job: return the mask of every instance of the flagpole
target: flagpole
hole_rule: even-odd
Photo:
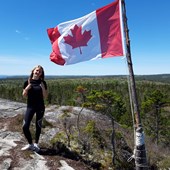
[[[129,31],[127,21],[126,13],[125,0],[121,0],[122,4],[122,9],[123,21],[124,31],[126,43],[126,55],[129,72],[130,87],[132,100],[133,104],[133,108],[135,116],[136,127],[135,128],[135,142],[134,155],[136,170],[146,170],[148,169],[146,153],[145,146],[144,134],[141,122],[141,120],[139,108],[137,97],[136,87],[135,80],[134,76],[133,67],[131,56],[130,42],[129,35]]]

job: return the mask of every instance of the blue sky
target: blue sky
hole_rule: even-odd
[[[114,1],[111,0],[86,0],[82,1],[78,0],[61,0],[63,1],[55,0],[1,0],[0,11],[0,75],[28,75],[34,66],[41,65],[44,67],[46,75],[111,75],[128,74],[128,71],[125,59],[120,57],[90,61],[74,64],[75,65],[60,66],[50,61],[49,56],[52,49],[46,30],[49,28],[54,27],[60,23],[81,17],[95,10]],[[170,73],[170,9],[170,1],[168,0],[163,1],[157,0],[138,1],[136,0],[125,0],[131,46],[131,54],[133,65],[134,73],[140,75]]]

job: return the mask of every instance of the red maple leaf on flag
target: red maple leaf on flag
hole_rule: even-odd
[[[66,43],[72,46],[72,49],[79,47],[80,51],[80,55],[81,53],[82,55],[81,46],[87,46],[87,42],[89,41],[92,36],[91,33],[91,29],[90,31],[86,31],[86,29],[82,35],[82,26],[78,27],[76,24],[72,30],[71,28],[72,36],[70,35],[68,35],[64,37],[65,43]]]

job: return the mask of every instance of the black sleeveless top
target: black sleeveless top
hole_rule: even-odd
[[[30,90],[29,88],[27,95],[28,93],[27,98],[27,107],[34,107],[38,108],[40,107],[44,107],[44,103],[43,94],[41,86],[40,85],[42,81],[46,90],[47,90],[47,86],[46,82],[39,79],[40,80],[33,80],[33,78],[30,82],[31,86]],[[24,90],[28,84],[28,80],[24,82],[24,88],[23,86]]]

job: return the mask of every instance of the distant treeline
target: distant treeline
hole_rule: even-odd
[[[104,75],[99,76],[99,75],[97,76],[93,75],[95,76],[85,75],[67,75],[59,76],[51,75],[47,75],[46,78],[49,79],[73,79],[90,78],[105,78],[120,79],[125,78],[126,80],[127,76],[128,75]],[[156,74],[152,75],[135,75],[135,79],[138,80],[143,80],[159,82],[170,83],[170,74]],[[0,75],[0,80],[10,79],[8,80],[17,79],[25,79],[29,76],[23,75],[15,75],[11,76],[5,75]]]
[[[65,76],[61,77],[49,76],[48,75],[46,79],[48,87],[48,97],[45,104],[67,105],[71,105],[76,106],[77,104],[76,102],[77,94],[76,90],[79,85],[87,89],[87,93],[93,90],[110,90],[120,94],[127,105],[128,109],[130,109],[129,103],[128,76],[121,76],[85,76],[81,77],[77,76]],[[138,96],[139,104],[142,102],[146,93],[153,91],[157,89],[166,94],[170,99],[170,83],[168,83],[170,80],[167,78],[165,83],[161,83],[163,79],[163,77],[170,77],[170,75],[157,75],[153,76],[136,76],[136,88]],[[23,82],[29,77],[12,77],[10,78],[0,79],[0,98],[3,98],[15,101],[26,102],[26,100],[22,96]]]

